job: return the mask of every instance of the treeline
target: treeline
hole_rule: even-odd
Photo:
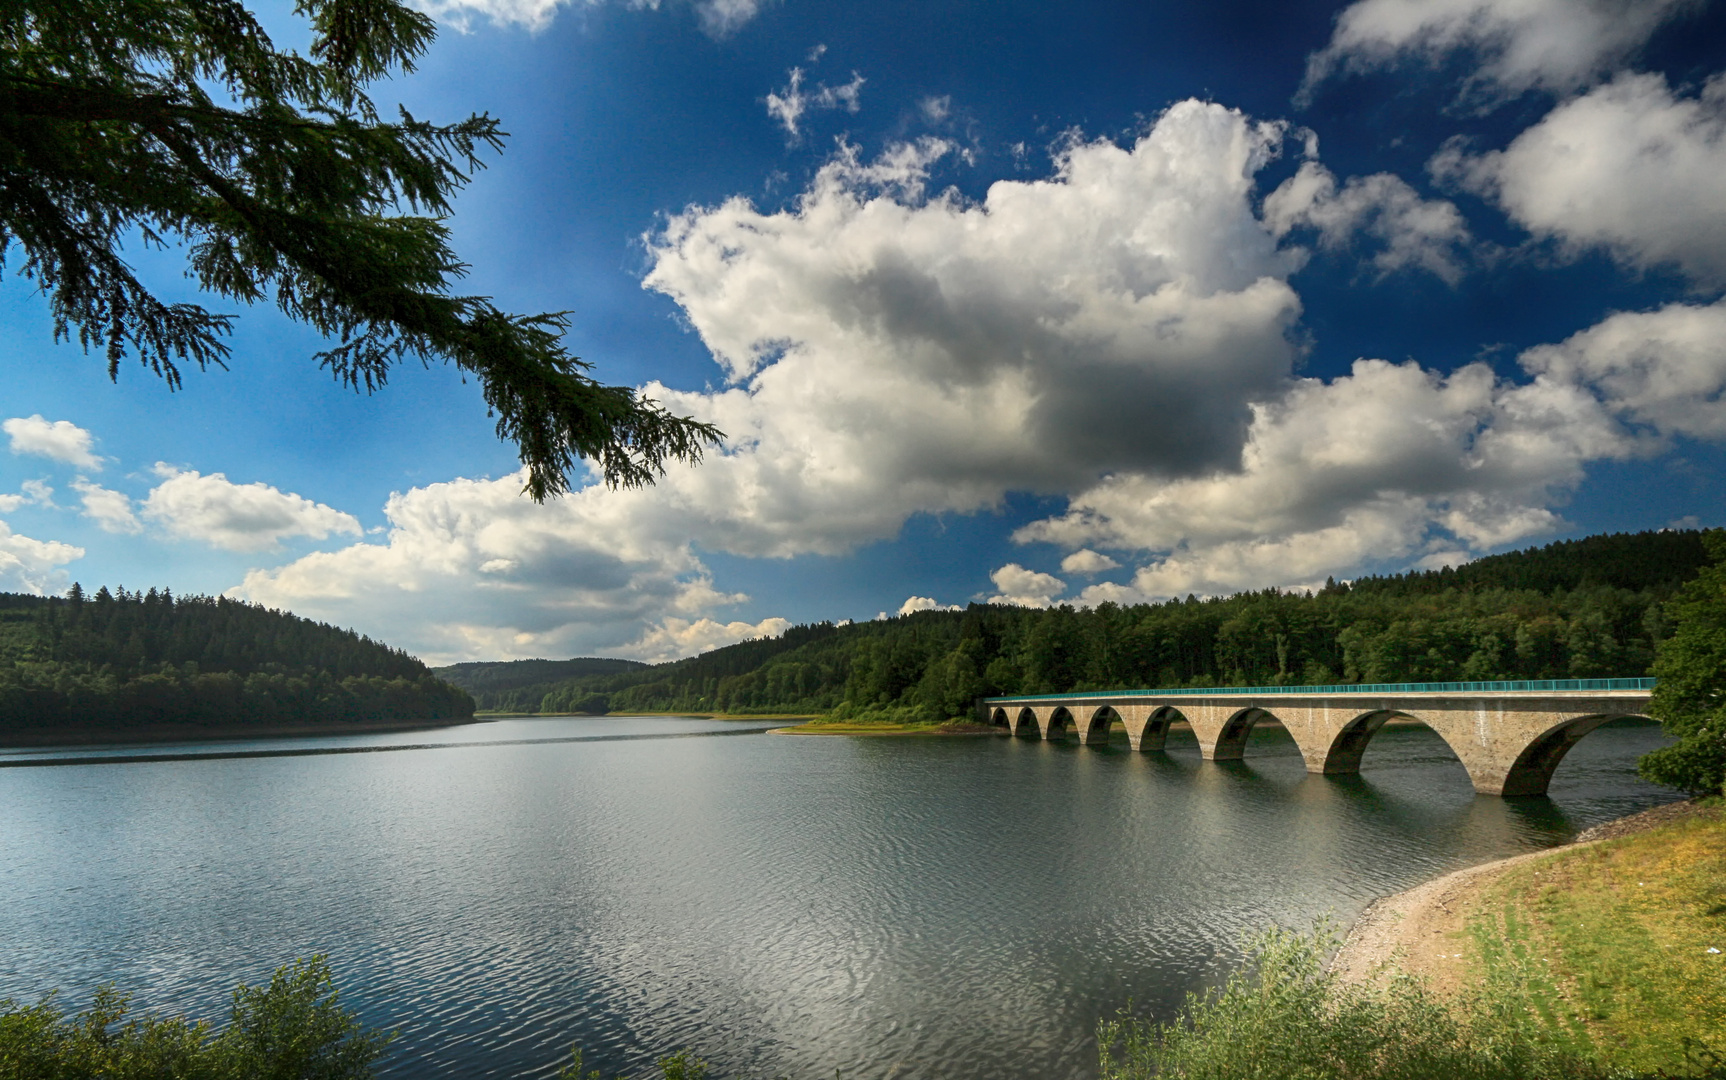
[[[0,727],[24,727],[93,724],[332,722],[368,720],[454,719],[472,715],[473,700],[466,692],[435,677],[423,663],[405,653],[350,631],[228,598],[177,598],[167,591],[132,592],[100,588],[92,597],[76,584],[64,599],[0,593]]]
[[[925,612],[867,624],[799,626],[774,639],[741,643],[693,658],[640,670],[475,694],[481,709],[530,712],[683,711],[817,713],[843,718],[938,720],[969,715],[974,698],[988,695],[1135,688],[1638,676],[1648,673],[1656,644],[1668,634],[1663,604],[1710,559],[1696,530],[1593,537],[1483,559],[1463,567],[1330,583],[1317,593],[1266,591],[1144,605],[1039,610],[975,604],[963,612]]]

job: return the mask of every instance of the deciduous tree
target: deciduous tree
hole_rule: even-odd
[[[1713,530],[1704,535],[1704,542],[1716,561],[1698,574],[1668,606],[1667,614],[1674,626],[1672,635],[1658,645],[1652,672],[1658,680],[1650,710],[1679,742],[1643,757],[1638,770],[1647,779],[1694,793],[1721,793],[1726,781],[1726,530]]]

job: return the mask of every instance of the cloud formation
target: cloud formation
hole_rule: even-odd
[[[1678,97],[1659,74],[1627,74],[1559,106],[1503,149],[1476,156],[1453,144],[1431,163],[1435,175],[1493,199],[1521,226],[1571,252],[1602,248],[1633,269],[1673,265],[1701,286],[1726,286],[1726,156],[1726,75],[1715,75],[1697,97]]]
[[[1174,105],[1133,147],[1078,142],[1066,148],[1048,180],[997,182],[979,203],[926,192],[932,169],[955,148],[938,138],[905,145],[868,164],[849,148],[824,167],[793,209],[764,214],[743,198],[681,214],[648,241],[653,262],[644,284],[673,298],[732,381],[730,388],[709,395],[648,388],[670,407],[712,419],[733,436],[727,453],[666,486],[710,513],[702,542],[744,555],[831,553],[892,534],[915,511],[970,510],[993,505],[1008,491],[1064,492],[1120,467],[1175,476],[1238,460],[1252,398],[1274,391],[1299,354],[1286,335],[1301,307],[1286,279],[1300,258],[1282,251],[1252,211],[1253,175],[1279,148],[1283,130],[1210,103]]]
[[[393,495],[384,509],[390,527],[381,542],[358,543],[336,551],[312,553],[279,568],[254,570],[234,592],[250,599],[349,624],[388,627],[390,637],[435,660],[590,655],[596,653],[661,659],[777,631],[778,621],[716,623],[709,613],[747,597],[719,592],[690,546],[690,518],[659,489],[617,492],[595,485],[541,505],[521,496],[524,475],[519,473],[494,480],[458,479]]]
[[[1111,557],[1090,549],[1082,548],[1065,556],[1060,565],[1061,570],[1066,573],[1094,574],[1118,568],[1121,564]]]
[[[1026,526],[1015,538],[1076,548],[1089,544],[1153,553],[1128,584],[1100,583],[1083,591],[1081,602],[1132,601],[1262,587],[1312,585],[1363,566],[1428,558],[1450,561],[1551,531],[1561,522],[1552,509],[1581,481],[1588,462],[1652,455],[1678,437],[1726,439],[1726,301],[1706,306],[1673,304],[1652,312],[1620,313],[1557,344],[1530,349],[1518,359],[1530,382],[1500,381],[1486,365],[1470,365],[1445,376],[1411,364],[1362,359],[1342,378],[1297,380],[1279,397],[1257,405],[1242,467],[1170,484],[1123,473],[1073,498],[1067,513]]]
[[[20,592],[35,595],[59,593],[66,586],[67,574],[59,568],[84,556],[84,548],[56,541],[40,541],[13,532],[5,522],[0,521],[0,591]]]
[[[941,605],[934,598],[917,596],[913,595],[907,598],[897,611],[898,617],[923,611],[936,610],[961,610],[960,605]]]
[[[90,432],[64,420],[50,421],[38,414],[23,418],[11,418],[0,423],[0,427],[10,439],[10,449],[13,454],[42,456],[90,471],[101,471],[103,462],[93,453],[93,437]]]
[[[249,574],[241,591],[254,599],[345,622],[388,626],[390,638],[442,657],[658,653],[737,598],[715,589],[695,547],[757,558],[839,553],[894,535],[915,512],[970,512],[997,506],[1008,492],[1087,493],[1112,476],[1155,488],[1239,469],[1259,403],[1281,398],[1300,350],[1289,338],[1301,307],[1286,279],[1303,262],[1255,212],[1255,173],[1281,151],[1286,129],[1208,102],[1177,103],[1130,146],[1072,140],[1045,180],[996,182],[978,202],[930,189],[955,145],[933,137],[893,147],[874,161],[843,147],[790,208],[765,213],[743,198],[683,212],[646,240],[652,264],[643,284],[672,298],[729,378],[721,389],[692,393],[650,383],[643,391],[672,410],[711,420],[731,435],[699,469],[674,468],[649,491],[582,490],[541,508],[519,498],[519,480],[460,480],[413,490],[389,502],[389,537]],[[1044,605],[1066,590],[1061,579],[1019,567],[996,572],[999,596]],[[1111,558],[1093,551],[1070,572],[1099,573]],[[432,626],[410,613],[438,610]]]
[[[1309,102],[1318,85],[1333,76],[1384,69],[1409,61],[1436,67],[1458,53],[1473,54],[1476,64],[1464,88],[1464,98],[1489,104],[1533,89],[1562,94],[1587,86],[1627,60],[1664,22],[1702,6],[1701,0],[1358,0],[1338,16],[1332,38],[1324,49],[1310,56],[1297,103]]]
[[[154,472],[163,479],[144,500],[142,517],[160,525],[171,537],[194,540],[231,551],[261,551],[276,548],[283,539],[299,537],[321,540],[333,534],[362,535],[360,524],[352,515],[263,483],[234,484],[222,473],[203,474],[158,462]],[[126,499],[117,493],[104,492],[100,498]],[[86,514],[97,516],[86,494]],[[102,505],[118,509],[113,499]]]
[[[699,654],[740,641],[778,637],[793,625],[784,618],[772,617],[755,624],[739,621],[720,623],[708,618],[689,620],[669,616],[636,641],[623,648],[614,650],[613,654],[650,663],[661,663]]]
[[[716,587],[697,550],[760,558],[839,553],[896,535],[910,514],[988,510],[1013,491],[1067,496],[1067,511],[1022,529],[1016,538],[1064,548],[1063,574],[1095,574],[1137,561],[1131,582],[1090,584],[1080,603],[1307,583],[1390,561],[1451,561],[1549,531],[1589,462],[1650,454],[1676,437],[1713,437],[1721,356],[1718,307],[1683,305],[1621,316],[1523,359],[1524,381],[1501,380],[1482,364],[1449,373],[1367,359],[1339,379],[1293,379],[1300,302],[1286,280],[1304,256],[1277,243],[1296,226],[1378,235],[1412,265],[1467,234],[1445,208],[1384,177],[1352,185],[1307,169],[1306,188],[1254,213],[1254,175],[1280,150],[1286,130],[1211,103],[1178,103],[1130,146],[1073,140],[1045,180],[998,182],[977,202],[931,188],[953,145],[935,138],[897,146],[871,162],[844,148],[790,208],[764,213],[742,198],[682,212],[649,238],[647,287],[669,296],[724,370],[727,385],[699,392],[644,386],[670,409],[716,422],[730,437],[699,469],[675,467],[651,490],[584,489],[540,507],[520,497],[520,477],[438,483],[391,497],[388,536],[249,574],[239,592],[261,602],[370,627],[438,659],[599,654],[658,657],[772,631],[775,622],[726,621],[715,612],[746,599]],[[1042,607],[1067,595],[1066,580],[1014,563],[995,571],[993,599]]]
[[[105,532],[127,535],[136,534],[142,530],[142,525],[133,511],[131,498],[121,492],[104,488],[79,476],[71,485],[79,494],[82,505],[82,516],[91,519]]]
[[[793,67],[788,73],[788,83],[780,92],[768,94],[765,99],[766,112],[785,128],[789,139],[794,144],[802,138],[801,119],[808,111],[842,109],[853,114],[859,112],[861,90],[866,80],[858,72],[853,72],[851,81],[838,87],[830,87],[818,83],[813,89],[805,90],[803,84],[805,74],[801,67]]]
[[[1448,200],[1427,200],[1402,179],[1387,173],[1351,178],[1339,189],[1334,174],[1323,165],[1310,160],[1264,200],[1264,220],[1279,240],[1300,227],[1316,230],[1321,248],[1345,251],[1363,236],[1379,245],[1370,262],[1383,275],[1405,269],[1422,269],[1453,285],[1461,279],[1472,237],[1458,209]]]
[[[1066,582],[1049,574],[1030,570],[1016,563],[1010,563],[991,573],[991,580],[998,591],[987,599],[988,603],[1003,604],[1046,609],[1067,587]]]

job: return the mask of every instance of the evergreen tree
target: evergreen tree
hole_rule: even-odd
[[[592,458],[612,485],[651,484],[669,459],[694,462],[720,434],[713,426],[673,415],[628,388],[601,385],[561,344],[565,314],[509,315],[486,298],[451,293],[464,268],[447,243],[450,197],[505,137],[497,120],[483,114],[441,126],[408,115],[387,122],[363,91],[396,68],[409,72],[434,37],[434,22],[399,0],[300,0],[294,11],[312,22],[310,57],[279,51],[238,0],[10,0],[0,6],[0,258],[21,247],[23,272],[49,295],[56,336],[103,349],[112,379],[127,352],[177,388],[184,364],[225,366],[230,316],[156,298],[135,276],[119,251],[122,239],[137,234],[147,246],[186,245],[192,274],[204,290],[244,304],[266,299],[331,339],[316,359],[345,385],[370,392],[404,359],[441,359],[477,376],[502,438],[517,443],[535,500],[565,491],[580,457]]]

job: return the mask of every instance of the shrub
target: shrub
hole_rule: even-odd
[[[1326,970],[1325,957],[1336,941],[1326,930],[1311,937],[1274,929],[1253,940],[1249,962],[1220,987],[1202,995],[1189,995],[1180,1014],[1168,1025],[1123,1015],[1098,1025],[1102,1080],[1408,1080],[1604,1080],[1615,1075],[1587,1054],[1552,1036],[1511,987],[1497,984],[1460,1003],[1442,1003],[1419,981],[1402,976],[1374,985],[1344,985]]]
[[[34,1006],[21,1006],[9,999],[0,1000],[0,1080],[162,1080],[365,1080],[394,1035],[363,1030],[350,1011],[340,1007],[325,958],[316,956],[278,968],[267,987],[240,986],[234,991],[229,1024],[217,1033],[208,1022],[152,1015],[130,1016],[128,999],[109,984],[98,989],[90,1008],[68,1019],[50,994]]]

